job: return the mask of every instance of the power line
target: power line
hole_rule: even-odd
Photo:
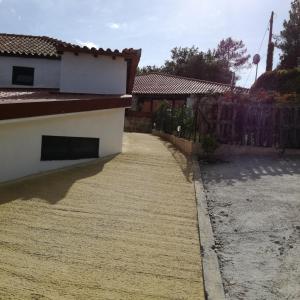
[[[258,48],[258,49],[257,53],[260,54],[262,47],[264,41],[267,33],[269,29],[269,23],[265,31],[262,39]],[[253,64],[252,64],[247,76],[245,83],[244,81],[244,86],[247,85],[249,79],[252,72]]]
[[[269,27],[270,26],[268,26],[265,31],[264,35],[259,47],[258,54],[260,54],[261,49],[265,38],[266,36],[267,31],[268,33]]]

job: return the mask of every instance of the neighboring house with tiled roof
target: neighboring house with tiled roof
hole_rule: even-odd
[[[151,113],[157,109],[162,100],[169,100],[173,106],[179,106],[185,104],[190,104],[197,98],[209,95],[220,95],[232,91],[235,93],[248,93],[248,89],[240,87],[232,86],[228,84],[213,82],[191,78],[178,76],[162,73],[151,73],[144,75],[136,76],[132,93],[134,97],[135,105],[138,110]]]
[[[152,73],[144,75],[136,76],[133,90],[133,94],[138,95],[189,95],[194,94],[198,95],[213,94],[221,94],[232,91],[238,93],[248,92],[248,89],[234,86],[234,88],[228,84],[213,82],[197,79],[185,77],[178,76],[162,73]]]
[[[0,174],[0,182],[93,159],[121,152],[125,108],[130,106],[132,89],[137,66],[142,52],[131,48],[120,51],[107,49],[83,47],[44,36],[36,36],[9,34],[0,34],[0,159],[1,163]]]
[[[162,73],[157,73],[153,72],[145,75],[136,76],[132,93],[133,99],[131,109],[126,110],[125,126],[125,130],[132,131],[151,132],[152,128],[152,118],[153,114],[160,106],[163,101],[168,101],[171,107],[181,107],[185,105],[192,107],[196,100],[209,95],[220,95],[231,91],[235,93],[249,93],[248,89],[221,83],[213,82],[191,78],[178,76]]]

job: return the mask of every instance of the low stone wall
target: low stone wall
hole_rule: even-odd
[[[269,156],[277,156],[281,153],[280,149],[269,147],[265,147],[245,146],[235,145],[221,144],[215,152],[215,156],[220,157],[225,157],[239,155],[248,155]],[[194,154],[199,155],[204,154],[200,143],[195,143],[191,141],[180,138],[173,135],[167,134],[163,132],[153,130],[151,133],[162,138],[170,142],[171,143],[186,155],[192,155]],[[300,149],[287,149],[284,151],[284,155],[295,156],[300,156]]]
[[[153,134],[162,138],[170,142],[171,143],[181,151],[185,154],[188,155],[197,154],[201,153],[201,146],[199,143],[195,143],[191,141],[181,138],[159,131],[153,130],[152,132]]]

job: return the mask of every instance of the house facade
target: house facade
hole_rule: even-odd
[[[152,114],[157,110],[163,100],[168,101],[171,107],[179,107],[183,105],[191,106],[196,100],[205,96],[220,95],[230,92],[239,93],[248,93],[248,89],[234,86],[228,84],[213,82],[191,78],[184,77],[161,73],[151,73],[144,75],[136,76],[133,91],[132,90],[133,98],[133,105],[131,109],[142,112]]]
[[[122,151],[122,140],[125,108],[130,106],[132,89],[136,70],[141,54],[140,50],[128,49],[117,51],[82,47],[46,37],[6,34],[0,34],[0,183],[17,178],[40,172],[67,166],[118,153]]]
[[[132,131],[151,132],[153,123],[152,121],[153,115],[161,105],[162,101],[167,101],[171,108],[177,108],[185,105],[191,107],[197,100],[207,96],[220,95],[230,92],[239,93],[248,93],[249,89],[233,86],[226,84],[178,76],[162,73],[150,73],[144,75],[136,76],[132,93],[133,97],[131,109],[127,110],[126,109],[125,130]]]

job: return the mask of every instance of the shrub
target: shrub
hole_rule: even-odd
[[[160,106],[156,112],[154,116],[154,121],[156,125],[156,129],[163,131],[169,134],[176,134],[180,137],[188,139],[192,137],[194,130],[194,118],[193,114],[192,109],[185,106],[180,107],[176,108],[172,108],[167,101],[163,101]],[[178,127],[180,127],[180,131],[177,132]]]
[[[211,135],[206,135],[202,137],[201,142],[202,148],[204,152],[207,156],[211,156],[215,152],[218,147],[218,143],[215,137]]]
[[[295,93],[300,94],[300,68],[295,68],[291,69],[284,70],[286,69],[277,70],[266,72],[259,77],[250,90],[253,92],[257,91],[261,89],[278,92],[282,94],[286,94]]]

